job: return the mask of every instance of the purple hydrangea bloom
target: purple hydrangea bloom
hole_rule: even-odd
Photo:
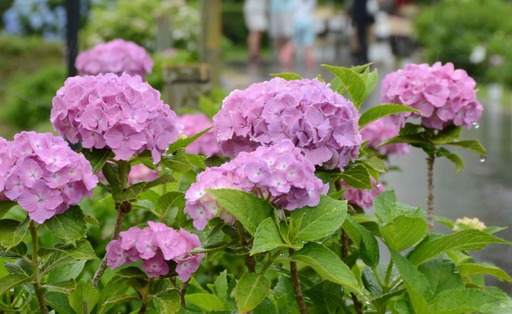
[[[285,140],[271,147],[261,146],[252,152],[241,152],[233,160],[218,167],[209,168],[198,175],[196,181],[187,191],[185,195],[186,200],[185,211],[193,221],[194,227],[202,231],[210,219],[218,215],[227,222],[231,222],[235,219],[220,207],[213,198],[207,193],[206,189],[230,188],[254,193],[259,196],[267,198],[276,205],[287,210],[292,210],[306,206],[315,206],[319,204],[321,194],[326,194],[329,187],[314,175],[315,168],[313,164],[301,154],[301,150],[293,145],[290,140]]]
[[[153,67],[153,62],[151,58],[144,48],[133,42],[120,39],[116,39],[109,42],[99,44],[88,50],[83,52],[78,55],[75,64],[77,69],[81,75],[93,75],[109,73],[113,73],[119,75],[126,73],[130,75],[138,75],[143,78],[146,73],[150,73]]]
[[[201,154],[207,157],[209,157],[219,153],[220,151],[213,130],[210,130],[201,136],[186,148],[186,152],[190,154]],[[184,125],[183,133],[187,136],[192,136],[210,127],[213,127],[213,122],[204,114],[186,114],[179,117],[180,122]]]
[[[85,196],[92,198],[92,191],[98,181],[97,177],[93,174],[91,165],[84,156],[73,151],[64,140],[49,133],[23,132],[14,135],[14,139],[11,143],[0,138],[0,190],[8,199],[16,201],[22,208],[28,212],[30,219],[40,223],[58,214],[65,212],[70,206],[75,205]]]
[[[120,233],[119,238],[111,241],[107,246],[106,251],[107,264],[112,270],[122,265],[143,260],[142,267],[147,273],[149,277],[155,277],[168,275],[169,269],[168,261],[174,261],[176,264],[176,271],[180,280],[185,281],[189,280],[192,273],[196,271],[204,254],[192,254],[187,252],[202,245],[197,235],[190,233],[183,229],[177,231],[161,223],[149,221],[148,226],[143,229],[133,227]]]
[[[374,199],[380,194],[384,191],[384,187],[380,184],[372,177],[371,177],[373,189],[369,190],[365,190],[357,189],[346,184],[346,183],[342,182],[342,188],[346,189],[342,197],[347,200],[351,204],[359,207],[363,209],[367,209],[372,207]]]
[[[368,141],[367,146],[375,150],[380,154],[386,156],[395,154],[399,156],[402,156],[406,154],[410,151],[410,146],[405,143],[387,144],[389,145],[378,146],[387,140],[399,135],[400,127],[392,117],[386,116],[370,123],[361,129],[360,131],[363,141]]]
[[[317,80],[306,79],[287,81],[279,77],[272,80],[253,84],[244,90],[234,90],[223,102],[222,108],[213,119],[215,134],[221,150],[226,156],[233,157],[244,151],[251,151],[260,146],[269,146],[279,142],[284,139],[290,139],[295,146],[299,147],[308,159],[316,165],[326,164],[329,169],[337,167],[342,169],[352,160],[358,157],[361,140],[358,129],[359,114],[353,104],[348,100],[331,90],[328,85]]]
[[[115,154],[115,159],[128,160],[134,155],[150,149],[154,163],[159,162],[167,147],[178,138],[182,130],[182,125],[179,121],[176,114],[160,99],[160,93],[148,84],[142,81],[140,77],[124,74],[119,77],[110,73],[93,76],[79,76],[68,78],[63,86],[58,91],[52,102],[51,121],[55,130],[72,143],[80,142],[84,148],[110,148]]]
[[[402,69],[387,75],[382,82],[381,103],[396,103],[410,106],[421,111],[421,124],[426,127],[440,130],[450,125],[463,126],[470,128],[481,116],[483,108],[477,99],[475,89],[476,83],[463,69],[454,69],[453,63],[442,64],[438,62],[431,66],[424,64],[408,64]],[[407,117],[419,117],[419,114],[403,113],[400,117],[400,122],[403,126]]]

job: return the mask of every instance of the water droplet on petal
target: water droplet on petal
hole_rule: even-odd
[[[472,124],[475,129],[477,129],[481,126],[476,122],[473,122]]]
[[[482,163],[486,161],[486,156],[482,155],[480,159],[480,163],[481,161]]]

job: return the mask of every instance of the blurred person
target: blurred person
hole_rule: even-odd
[[[295,14],[295,29],[293,41],[295,47],[304,49],[304,56],[307,66],[311,67],[315,65],[314,48],[314,44],[316,37],[316,26],[314,18],[314,13],[316,6],[316,0],[298,0],[298,5]]]
[[[274,41],[280,63],[286,67],[284,68],[290,68],[293,57],[293,48],[292,39],[294,32],[295,12],[297,8],[298,0],[270,0],[270,8],[269,13],[270,17],[269,34]]]
[[[369,62],[368,55],[368,39],[369,27],[375,22],[375,18],[368,10],[368,0],[354,0],[351,4],[349,13],[352,21],[352,25],[356,28],[356,39],[357,47],[353,47],[353,52],[356,58],[356,64],[365,64]]]
[[[251,63],[257,63],[261,61],[260,51],[261,45],[261,41],[263,33],[267,30],[268,26],[267,15],[267,7],[266,0],[245,0],[243,9],[244,15],[245,24],[249,31],[247,42],[249,53],[249,59]]]

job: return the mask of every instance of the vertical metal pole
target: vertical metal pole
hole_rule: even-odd
[[[222,30],[221,27],[221,13],[222,11],[221,0],[202,0],[202,34],[201,57],[201,61],[207,63],[209,68],[211,81],[213,86],[216,87],[220,86],[220,51]]]
[[[66,42],[67,46],[66,56],[68,69],[68,76],[77,76],[77,70],[75,66],[75,62],[78,52],[78,34],[80,15],[80,0],[64,0],[66,8],[67,20]]]

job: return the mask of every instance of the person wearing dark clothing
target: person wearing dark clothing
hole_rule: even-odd
[[[353,52],[355,53],[356,59],[357,64],[365,64],[369,62],[368,57],[368,30],[369,26],[375,22],[374,17],[368,12],[367,5],[367,0],[354,0],[351,7],[350,12],[352,23],[356,30],[357,50]]]

